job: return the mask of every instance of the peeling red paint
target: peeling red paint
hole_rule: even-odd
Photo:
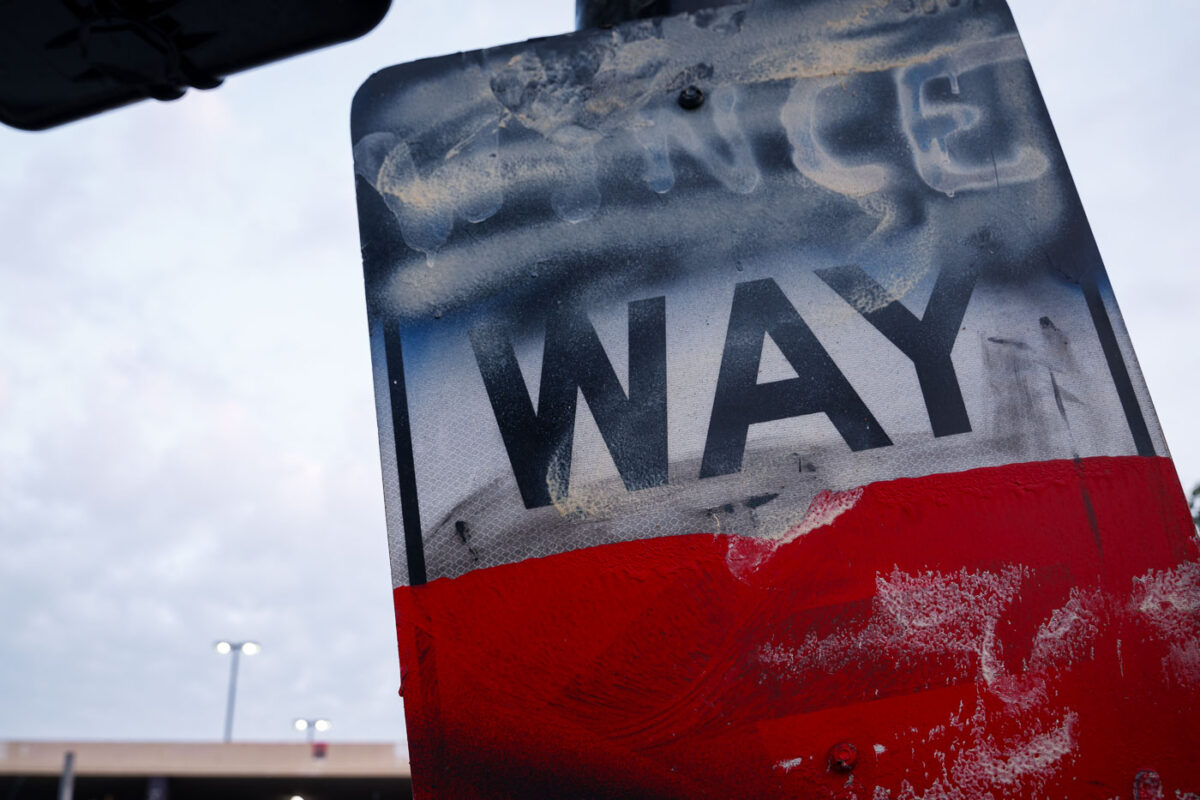
[[[1200,788],[1196,639],[1200,626],[1200,550],[1169,459],[1132,457],[1034,463],[878,483],[858,490],[826,520],[782,541],[690,534],[591,548],[395,590],[415,790],[425,797],[792,797],[873,800],[952,800],[1048,797],[1181,797]],[[858,757],[852,773],[831,770],[829,753],[841,743],[856,743]]]

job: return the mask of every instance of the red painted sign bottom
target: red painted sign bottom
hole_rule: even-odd
[[[860,800],[965,800],[979,798],[1200,798],[1200,567],[1196,536],[1169,459],[1129,457],[1034,463],[880,483],[814,500],[804,521],[776,541],[721,535],[683,535],[587,549],[397,589],[395,600],[415,790],[419,797],[454,798],[856,798]]]

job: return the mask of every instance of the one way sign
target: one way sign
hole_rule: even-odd
[[[1200,793],[1194,724],[1200,675],[1200,568],[1193,528],[1102,264],[1010,14],[1000,1],[825,0],[736,6],[392,67],[369,78],[354,101],[353,140],[399,635],[415,789],[430,796],[946,798],[1130,797],[1136,783]]]

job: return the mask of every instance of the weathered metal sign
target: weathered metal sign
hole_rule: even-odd
[[[1195,534],[1105,273],[1008,9],[1000,0],[834,0],[791,5],[762,2],[391,67],[368,79],[354,102],[353,137],[406,712],[417,794],[440,797],[1150,798],[1199,792],[1200,574]]]

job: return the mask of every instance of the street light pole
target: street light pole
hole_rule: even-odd
[[[229,681],[227,699],[223,741],[227,743],[231,742],[236,693],[236,686],[240,655],[244,652],[247,656],[257,654],[261,648],[257,642],[250,641],[242,642],[232,642],[223,640],[216,643],[214,647],[219,654],[231,656]]]
[[[228,689],[223,741],[227,743],[231,742],[233,719],[236,695],[236,685],[240,653],[240,648],[231,651],[230,672]]]

